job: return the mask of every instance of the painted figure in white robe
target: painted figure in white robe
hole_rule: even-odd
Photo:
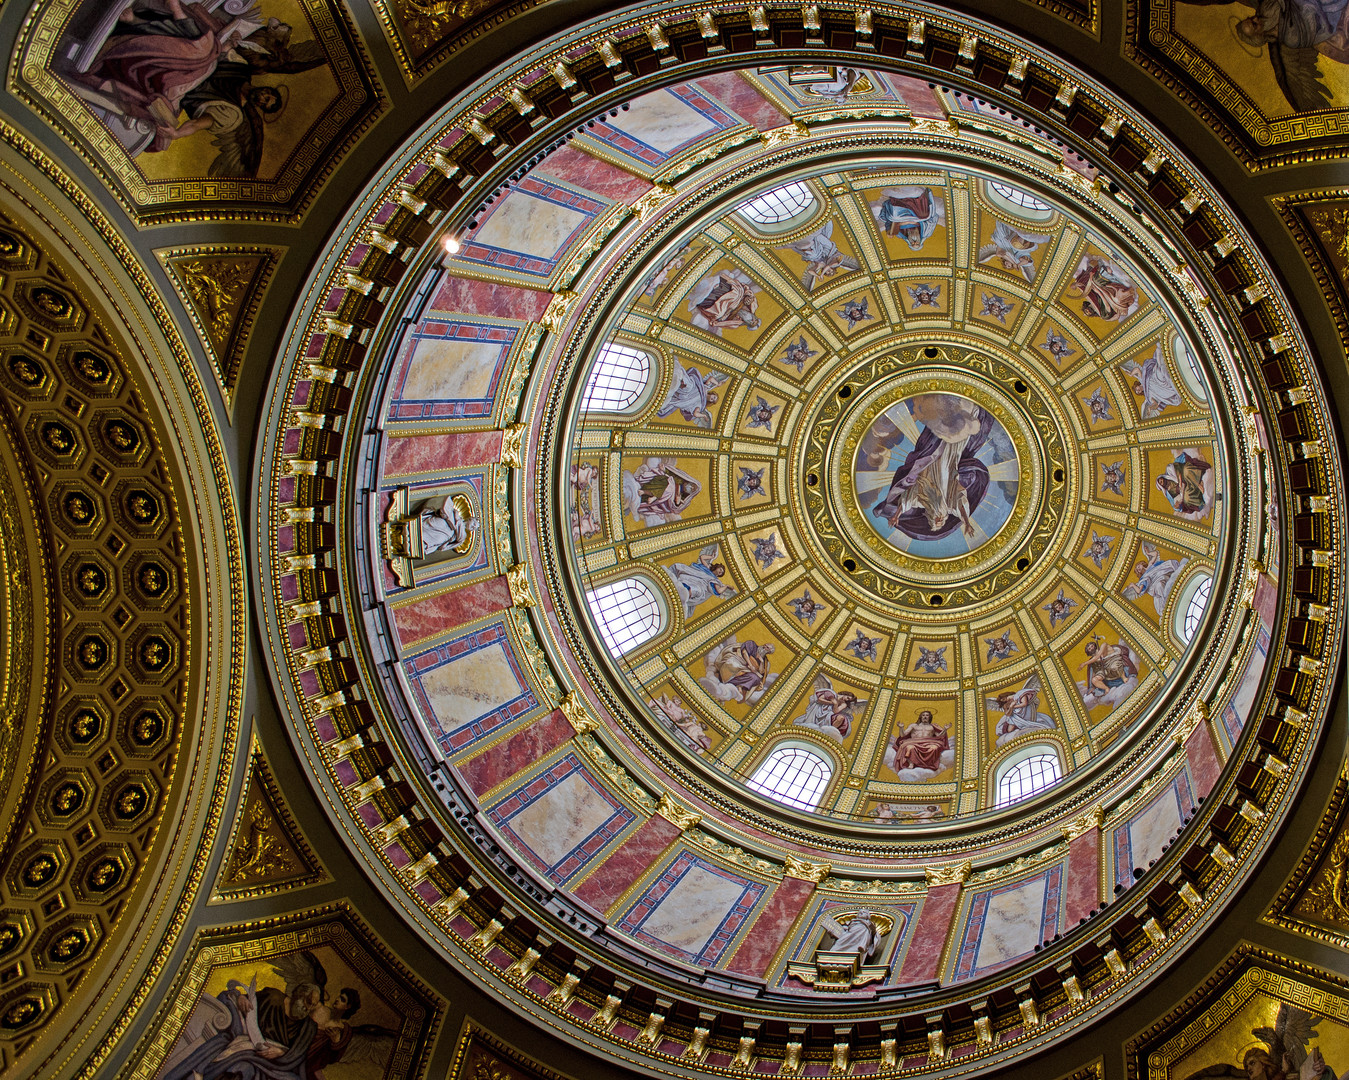
[[[735,588],[723,580],[727,572],[725,564],[717,560],[720,545],[713,543],[702,548],[696,561],[690,564],[675,563],[666,568],[682,601],[685,620],[691,619],[697,607],[714,597],[723,598],[736,594]]]
[[[986,704],[989,709],[1000,714],[995,728],[996,746],[1001,747],[1021,735],[1028,732],[1056,730],[1055,718],[1037,709],[1042,686],[1039,675],[1031,674],[1020,690],[1003,692],[996,698],[986,698]]]
[[[1132,379],[1132,389],[1135,396],[1142,399],[1140,414],[1145,421],[1159,415],[1167,408],[1182,405],[1181,396],[1170,375],[1158,343],[1152,356],[1142,361],[1132,360],[1121,363],[1120,370]]]
[[[1162,616],[1169,593],[1188,559],[1162,559],[1158,550],[1152,543],[1143,540],[1140,551],[1144,560],[1135,564],[1134,573],[1138,580],[1124,586],[1123,593],[1126,598],[1136,601],[1145,595],[1151,597],[1159,621]]]
[[[823,281],[836,275],[841,270],[856,270],[860,268],[857,260],[844,254],[832,240],[833,221],[829,220],[815,231],[785,248],[798,254],[805,263],[800,279],[807,290],[812,291]]]

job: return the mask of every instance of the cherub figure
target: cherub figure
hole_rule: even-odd
[[[989,316],[996,319],[1002,325],[1006,326],[1006,316],[1012,313],[1014,305],[1006,299],[998,295],[985,292],[981,292],[981,309],[979,314]]]
[[[800,336],[799,341],[787,343],[784,356],[777,359],[785,364],[795,366],[798,374],[802,373],[805,363],[818,354],[817,350],[810,349],[804,336]]]
[[[1108,491],[1117,495],[1124,495],[1122,488],[1125,481],[1125,468],[1122,460],[1111,464],[1102,463],[1103,476],[1101,489],[1103,493]]]
[[[821,673],[817,675],[804,713],[792,721],[794,726],[806,727],[833,740],[841,743],[851,731],[852,724],[864,711],[869,701],[860,700],[850,691],[835,689],[827,676]]]
[[[1058,622],[1066,620],[1069,616],[1071,609],[1077,606],[1076,601],[1066,596],[1064,589],[1060,588],[1057,596],[1041,608],[1050,615],[1051,629],[1056,626]]]
[[[753,552],[754,557],[763,570],[768,570],[776,559],[786,559],[786,554],[777,548],[775,531],[768,538],[752,538]]]
[[[987,651],[986,662],[994,662],[1006,659],[1014,652],[1020,651],[1011,637],[1010,629],[1005,631],[1000,637],[991,639],[983,639],[988,647]]]
[[[660,696],[652,699],[649,703],[657,716],[666,720],[677,735],[696,753],[701,755],[711,748],[711,742],[702,723],[696,715],[688,709],[682,699],[664,691]]]
[[[877,647],[882,639],[880,637],[872,638],[866,635],[861,628],[857,628],[855,638],[843,646],[848,650],[860,661],[874,662],[877,658]]]
[[[927,674],[935,674],[939,671],[948,671],[948,666],[945,654],[949,646],[944,646],[934,649],[929,649],[919,644],[918,648],[919,654],[915,661],[914,670],[923,672]]]
[[[1090,397],[1081,398],[1081,402],[1088,407],[1091,424],[1103,421],[1112,421],[1114,417],[1110,409],[1110,402],[1104,395],[1103,388],[1098,386],[1093,391]]]
[[[781,407],[777,405],[770,405],[763,396],[756,395],[756,402],[748,408],[746,419],[749,429],[763,428],[771,435],[774,415]]]
[[[767,497],[768,493],[764,484],[764,477],[767,466],[756,470],[752,470],[744,466],[739,466],[740,475],[737,479],[737,489],[740,500],[744,501],[757,496]]]
[[[1068,358],[1076,354],[1077,350],[1072,348],[1065,337],[1052,329],[1047,329],[1045,342],[1041,343],[1039,347],[1050,355],[1056,363],[1060,365]]]
[[[845,300],[842,309],[836,309],[836,314],[847,321],[847,329],[850,334],[859,322],[864,321],[874,320],[875,315],[869,312],[869,297],[863,296],[860,300],[854,299]]]
[[[826,607],[812,598],[808,589],[804,589],[802,596],[790,599],[788,604],[792,607],[795,617],[809,626],[813,626],[818,613]]]
[[[911,310],[916,310],[920,307],[928,307],[939,308],[942,289],[942,284],[918,283],[906,287],[911,300]]]
[[[1108,558],[1111,552],[1111,546],[1117,538],[1112,536],[1098,533],[1093,529],[1091,541],[1081,554],[1091,559],[1098,570],[1103,568],[1104,561]]]

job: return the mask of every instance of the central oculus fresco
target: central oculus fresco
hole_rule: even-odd
[[[866,429],[854,460],[854,485],[866,519],[884,541],[915,556],[936,559],[968,554],[985,546],[1007,523],[1015,506],[1019,479],[1018,455],[1006,430],[993,414],[971,399],[954,393],[923,393],[903,398],[888,408]]]

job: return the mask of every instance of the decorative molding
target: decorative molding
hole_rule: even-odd
[[[924,867],[924,873],[926,882],[929,887],[935,887],[952,884],[962,884],[968,880],[973,870],[973,866],[970,859],[958,864],[934,867]]]
[[[238,375],[251,336],[256,315],[285,247],[233,247],[226,245],[208,245],[199,247],[158,249],[155,253],[184,305],[206,355],[225,404],[226,415],[232,419]]]
[[[1263,918],[1269,924],[1349,951],[1349,771],[1342,767],[1326,810],[1306,851]]]
[[[278,788],[255,732],[251,737],[247,769],[237,805],[233,827],[224,848],[226,855],[222,863],[211,898],[212,903],[231,901],[279,893],[331,880],[311,848]]]
[[[692,829],[702,821],[702,815],[692,812],[674,800],[674,798],[667,792],[661,795],[656,806],[655,812],[669,821],[682,832]]]
[[[811,882],[818,884],[824,881],[832,871],[831,865],[827,863],[817,863],[804,860],[789,852],[784,855],[784,876]]]

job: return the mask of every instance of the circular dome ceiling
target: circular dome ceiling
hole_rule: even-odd
[[[628,699],[613,714],[665,735],[662,763],[747,782],[731,799],[753,792],[835,821],[932,831],[1023,798],[1060,776],[1060,793],[1112,763],[1127,772],[1132,734],[1144,734],[1185,689],[1180,658],[1191,648],[1217,566],[1227,560],[1228,530],[1254,527],[1228,510],[1241,496],[1202,372],[1225,367],[1193,322],[1186,298],[1145,270],[1154,259],[1084,201],[1025,189],[1025,179],[921,149],[865,153],[777,176],[766,195],[730,190],[717,207],[667,227],[675,241],[633,270],[574,387],[566,493],[578,588]],[[787,747],[812,751],[771,785],[758,773]],[[999,781],[1028,758],[1044,759],[1035,785]],[[789,786],[807,760],[818,763],[808,798]],[[1230,588],[1213,607],[1237,604]]]
[[[1176,150],[1098,85],[991,27],[950,21],[935,9],[707,12],[672,8],[613,17],[534,51],[447,111],[392,162],[341,230],[297,320],[274,395],[262,470],[270,480],[260,594],[293,731],[357,854],[423,938],[518,1008],[634,1067],[671,1073],[905,1071],[981,1068],[1076,1030],[1152,980],[1224,909],[1276,833],[1325,718],[1327,677],[1316,658],[1340,649],[1344,602],[1332,555],[1344,509],[1336,445],[1321,389],[1288,307],[1240,225]]]

